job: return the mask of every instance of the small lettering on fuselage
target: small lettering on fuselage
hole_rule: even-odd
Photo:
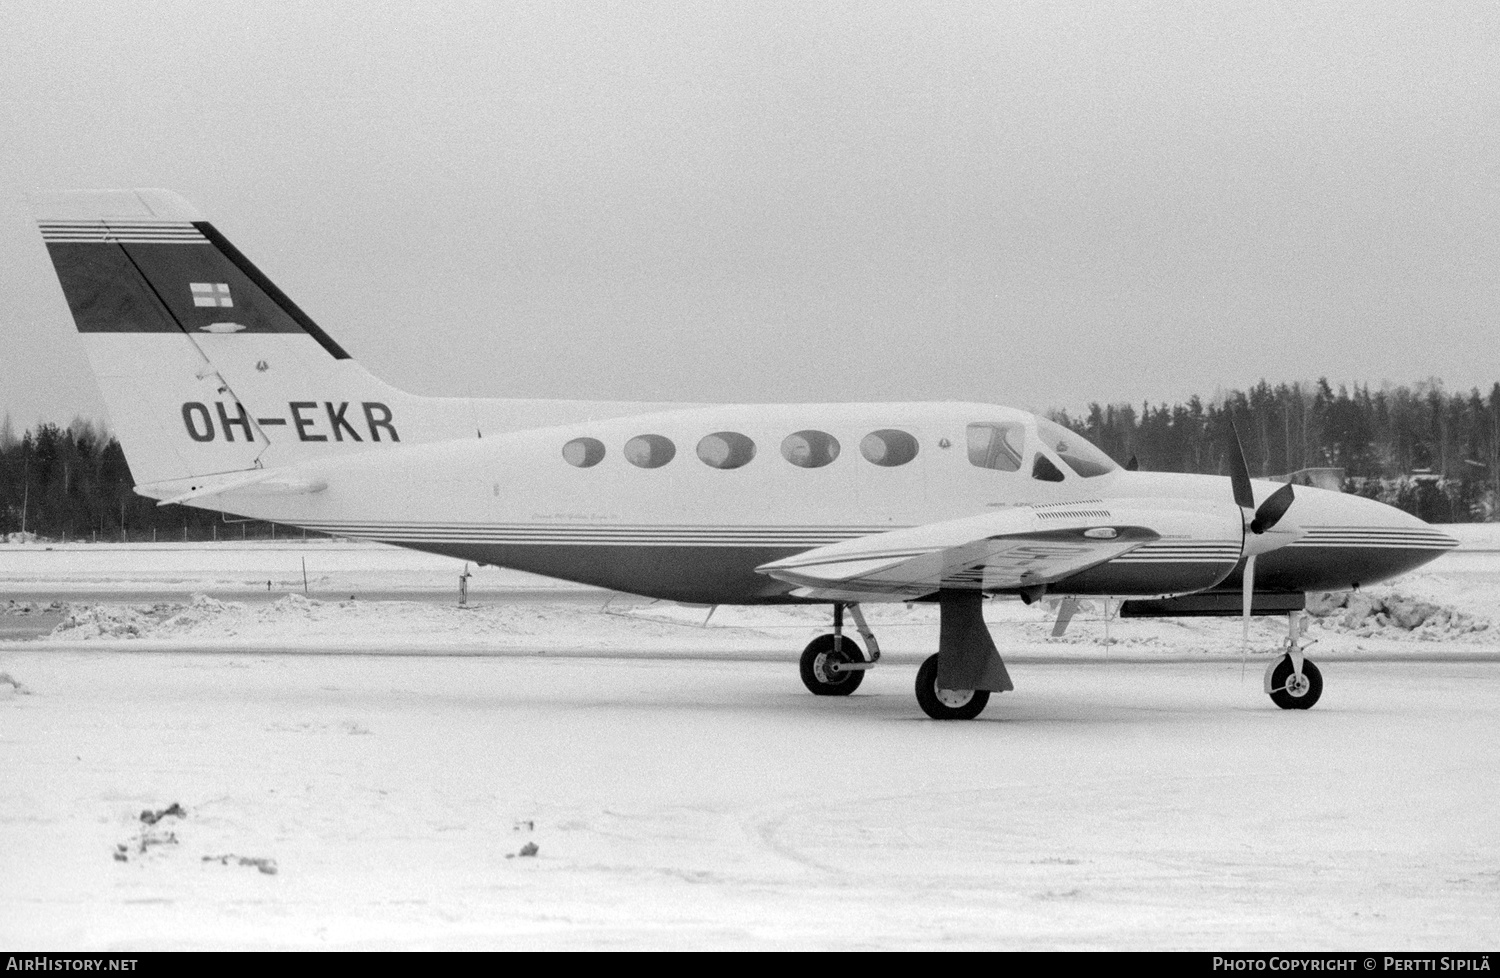
[[[250,417],[243,405],[237,403],[213,402],[212,406],[199,401],[182,403],[181,415],[188,434],[195,442],[228,441],[254,441],[253,427],[292,427],[301,442],[376,442],[400,440],[390,407],[380,402],[360,402],[352,412],[350,402],[289,401],[287,416]]]

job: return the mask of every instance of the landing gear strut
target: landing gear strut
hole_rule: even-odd
[[[1288,635],[1285,652],[1268,665],[1264,679],[1264,688],[1275,704],[1282,709],[1310,709],[1320,698],[1323,686],[1321,674],[1318,668],[1304,656],[1300,630],[1300,612],[1288,612]]]
[[[992,692],[1004,692],[1014,688],[982,617],[983,595],[977,591],[944,589],[939,592],[940,622],[939,652],[926,660],[918,671],[915,690],[919,705],[929,717],[939,720],[966,720],[975,718],[986,706]]]
[[[813,694],[823,696],[846,696],[855,691],[862,682],[864,673],[874,667],[880,656],[880,651],[874,635],[869,629],[857,603],[847,606],[870,651],[868,658],[855,640],[843,634],[843,614],[846,607],[843,603],[834,603],[834,629],[831,634],[818,636],[803,651],[800,662],[800,674],[805,685]]]

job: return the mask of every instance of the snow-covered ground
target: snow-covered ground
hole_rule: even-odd
[[[909,666],[878,672],[848,701],[811,698],[785,663],[739,661],[62,652],[39,649],[6,655],[8,670],[30,690],[0,702],[6,790],[0,794],[0,944],[30,948],[343,947],[656,947],[1485,948],[1500,939],[1500,752],[1493,733],[1500,669],[1490,664],[1347,663],[1330,669],[1324,701],[1307,714],[1276,711],[1234,663],[1016,665],[1017,686],[973,724],[924,721],[911,700]],[[186,813],[145,825],[139,815],[176,804]]]
[[[47,592],[56,595],[150,592],[159,594],[303,592],[305,580],[309,594],[326,596],[356,593],[443,592],[457,594],[459,577],[466,569],[475,575],[469,582],[472,591],[517,589],[586,590],[572,584],[518,572],[476,568],[461,561],[378,544],[323,539],[295,540],[217,543],[106,544],[52,543],[0,547],[0,594]]]
[[[702,608],[656,603],[553,580],[380,545],[326,541],[234,544],[0,546],[0,638],[7,622],[51,608],[45,622],[50,646],[181,650],[202,648],[465,654],[513,651],[583,654],[735,654],[787,659],[828,626],[827,608]],[[1458,657],[1493,656],[1500,647],[1500,530],[1491,524],[1447,528],[1463,541],[1461,548],[1412,575],[1348,598],[1343,609],[1322,602],[1309,630],[1319,657],[1410,655]],[[1114,617],[1118,605],[1089,600],[1062,639],[1050,637],[1056,602],[1027,606],[1007,600],[991,602],[985,611],[997,641],[1010,657],[1197,657],[1239,653],[1240,623],[1223,619],[1131,620]],[[918,661],[936,647],[937,615],[933,606],[868,605],[867,615],[893,661]],[[1253,623],[1254,646],[1269,652],[1284,639],[1285,620],[1264,618]],[[469,571],[469,606],[458,607],[459,575]]]
[[[137,549],[0,547],[0,586],[37,592],[160,591],[165,598],[145,604],[74,602],[50,637],[0,646],[0,944],[30,948],[323,947],[701,947],[1474,948],[1500,939],[1500,749],[1493,733],[1500,679],[1500,535],[1464,527],[1465,548],[1314,622],[1327,687],[1315,710],[1280,712],[1259,690],[1263,653],[1241,666],[1237,622],[1104,620],[1099,604],[1052,640],[1049,609],[995,601],[986,612],[1017,683],[972,724],[926,721],[910,693],[915,666],[937,643],[932,608],[871,605],[870,618],[889,654],[851,699],[810,697],[796,678],[796,652],[827,623],[818,610],[682,608],[575,590],[538,596],[539,579],[477,571],[474,609],[456,607],[456,562],[359,545]],[[375,601],[302,597],[301,557],[336,591],[455,591],[453,600]],[[256,582],[270,579],[279,598],[254,603],[181,595]],[[1257,652],[1276,647],[1284,622],[1256,622]]]

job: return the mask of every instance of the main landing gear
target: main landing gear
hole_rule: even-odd
[[[1288,637],[1285,644],[1286,651],[1268,665],[1264,678],[1264,689],[1276,705],[1283,709],[1310,709],[1321,696],[1323,683],[1320,671],[1311,661],[1305,658],[1301,641],[1301,612],[1288,612]]]
[[[915,690],[918,703],[926,714],[933,719],[950,720],[966,720],[976,718],[987,706],[991,691],[971,689],[946,689],[938,685],[939,654],[934,654],[926,659],[918,670]]]
[[[858,604],[834,603],[834,629],[831,634],[818,636],[803,651],[800,662],[800,672],[803,683],[815,696],[847,696],[861,685],[865,672],[873,668],[880,658],[880,650],[874,635],[868,628]],[[855,640],[843,634],[843,616],[846,606],[869,649],[868,657]]]
[[[1014,689],[982,617],[983,596],[977,591],[944,590],[939,591],[940,619],[939,652],[925,660],[916,677],[916,698],[928,717],[941,720],[968,720],[980,715],[993,693]],[[817,637],[802,653],[800,674],[806,687],[817,696],[849,695],[861,684],[865,672],[873,668],[880,657],[880,649],[857,604],[834,603],[834,633]],[[843,614],[847,607],[870,652],[867,657],[857,643],[843,634]]]

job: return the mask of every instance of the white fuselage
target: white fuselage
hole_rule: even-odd
[[[826,544],[1013,507],[1089,502],[1150,508],[1163,539],[1053,586],[1052,592],[1157,596],[1231,585],[1240,556],[1242,522],[1223,477],[1111,471],[1081,476],[1038,438],[1033,414],[974,402],[881,404],[728,405],[661,411],[471,439],[393,446],[304,463],[296,467],[319,492],[243,489],[205,501],[213,508],[347,536],[371,539],[640,594],[702,603],[751,603],[795,600],[792,587],[754,570],[762,564]],[[1298,486],[1297,541],[1262,559],[1257,586],[1275,590],[1329,590],[1374,582],[1424,562],[1452,544],[1417,519],[1367,500]],[[1010,472],[976,465],[967,446],[969,425],[1009,423],[1028,427],[1023,453]],[[793,464],[782,451],[789,436],[808,431],[827,433],[838,443],[837,457],[815,468]],[[916,455],[902,465],[875,465],[860,449],[867,435],[879,431],[902,431],[915,440]],[[754,458],[733,468],[717,468],[700,458],[700,442],[728,432],[749,440]],[[626,459],[626,445],[641,435],[671,446],[671,461],[648,469]],[[598,443],[604,456],[586,467],[570,463],[563,448],[578,438]],[[1036,477],[1037,455],[1045,456],[1056,481]],[[703,447],[710,461],[722,461],[723,438]],[[1279,485],[1259,482],[1255,494],[1261,500]]]

